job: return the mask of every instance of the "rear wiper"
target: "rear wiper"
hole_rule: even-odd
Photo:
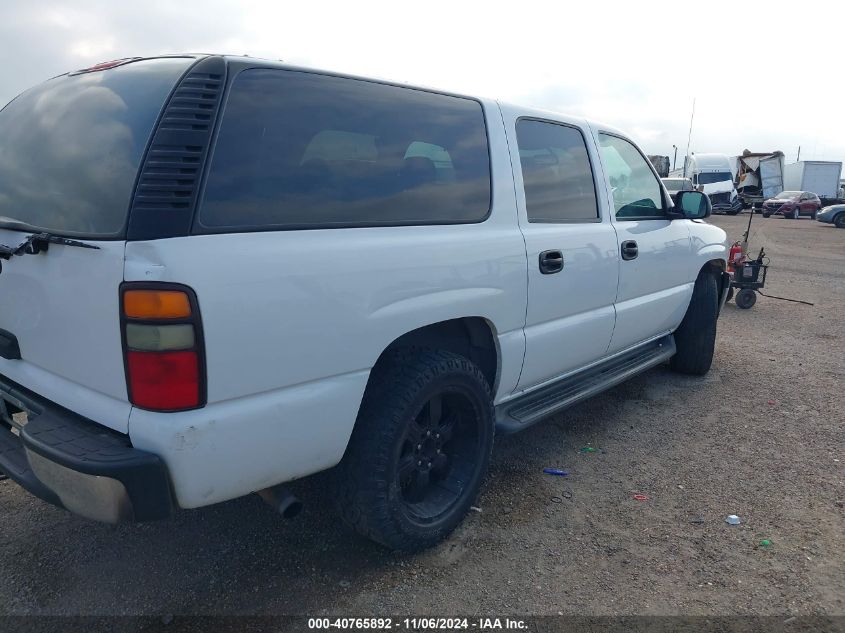
[[[33,234],[26,238],[22,243],[15,247],[11,247],[0,244],[0,259],[9,260],[13,256],[22,256],[26,254],[30,254],[34,255],[47,251],[50,244],[58,244],[68,246],[99,250],[99,246],[94,245],[79,241],[74,240],[44,232]]]

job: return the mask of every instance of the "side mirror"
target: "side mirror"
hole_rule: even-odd
[[[711,216],[712,206],[709,197],[704,193],[696,191],[682,191],[677,194],[675,202],[675,212],[679,212],[680,216],[686,219],[702,219]]]

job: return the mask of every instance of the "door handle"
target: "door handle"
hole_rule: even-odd
[[[564,264],[563,253],[559,250],[549,250],[539,253],[539,269],[542,274],[551,274],[559,272],[563,269]]]
[[[635,259],[638,255],[638,246],[636,241],[632,240],[626,240],[621,243],[621,253],[622,259],[627,261]]]

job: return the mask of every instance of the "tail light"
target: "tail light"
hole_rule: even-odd
[[[198,304],[194,292],[186,286],[168,283],[124,283],[121,287],[121,322],[127,386],[130,403],[141,408],[157,411],[178,411],[203,407],[206,401],[204,343]]]

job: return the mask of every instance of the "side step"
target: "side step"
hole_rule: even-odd
[[[676,348],[673,336],[671,334],[647,344],[531,392],[496,407],[496,425],[498,433],[509,434],[522,430],[554,413],[621,383],[639,373],[666,361],[675,354]]]

